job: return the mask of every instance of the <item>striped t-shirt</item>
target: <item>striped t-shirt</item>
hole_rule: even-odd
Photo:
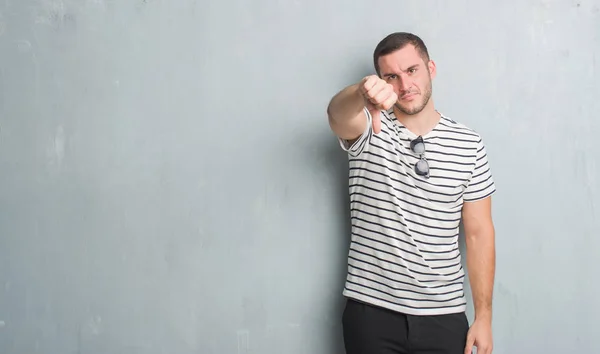
[[[381,111],[381,132],[373,134],[370,113],[365,109],[368,119],[367,129],[353,145],[340,138],[340,145],[349,155],[349,184],[351,219],[351,241],[348,259],[348,272],[343,294],[347,297],[407,314],[416,315],[435,315],[461,312],[466,310],[463,282],[465,276],[458,244],[459,226],[463,202],[474,201],[489,196],[496,190],[488,162],[485,147],[479,134],[443,115],[435,128],[423,137],[425,144],[425,157],[430,167],[429,179],[416,175],[414,167],[419,158],[410,148],[410,141],[418,137],[399,122],[392,113]]]

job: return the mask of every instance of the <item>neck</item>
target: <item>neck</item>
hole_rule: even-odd
[[[441,116],[435,109],[431,98],[425,108],[419,113],[412,115],[408,115],[402,112],[395,107],[394,108],[394,113],[399,122],[403,125],[410,131],[417,135],[422,136],[430,132],[438,123],[441,117]]]

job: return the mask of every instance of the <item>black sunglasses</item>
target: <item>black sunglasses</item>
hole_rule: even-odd
[[[430,178],[429,171],[429,166],[428,162],[424,156],[425,150],[425,144],[423,139],[420,135],[419,137],[415,139],[410,142],[410,147],[413,152],[419,156],[419,161],[416,162],[414,168],[416,174],[422,176],[426,178]]]

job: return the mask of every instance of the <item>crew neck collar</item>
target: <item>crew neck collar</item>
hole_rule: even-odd
[[[398,128],[398,132],[407,135],[411,140],[420,137],[410,130],[398,120],[394,113],[393,109],[387,112],[386,112],[392,121],[394,125]],[[436,134],[437,130],[445,116],[440,112],[436,110],[440,117],[436,125],[427,133],[420,136],[424,139],[430,138]]]

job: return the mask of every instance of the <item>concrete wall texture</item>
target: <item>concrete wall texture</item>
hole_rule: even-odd
[[[600,144],[595,140],[600,130],[600,2],[591,0],[425,1],[344,1],[46,0],[0,0],[0,354],[151,354],[158,353],[247,354],[343,354],[340,321],[349,232],[346,158],[326,124],[325,108],[332,94],[372,72],[371,51],[384,35],[399,30],[416,32],[427,42],[439,72],[433,86],[438,110],[475,129],[485,138],[498,189],[494,202],[498,255],[494,321],[495,353],[599,353],[600,271]]]

